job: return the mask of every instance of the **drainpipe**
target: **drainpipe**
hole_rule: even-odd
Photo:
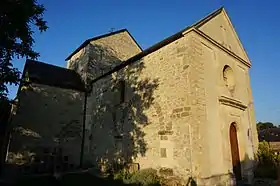
[[[193,162],[192,155],[192,150],[190,150],[190,174],[192,175],[190,175],[193,180],[193,168],[192,165],[193,167],[193,163],[192,160]],[[189,126],[189,139],[190,143],[189,141],[190,145],[189,148],[192,149],[192,130],[191,132],[192,129],[190,123]]]
[[[83,115],[82,130],[82,140],[81,145],[80,160],[80,168],[82,168],[83,164],[84,154],[85,138],[85,132],[86,118],[86,114],[87,100],[88,94],[87,90],[88,92],[87,88],[86,88],[84,96],[84,102]]]
[[[84,100],[83,115],[82,132],[81,153],[80,151],[80,168],[84,167],[83,166],[84,155],[85,141],[85,133],[86,119],[87,103],[88,95],[91,91],[92,90],[91,86],[93,84],[89,81],[88,83],[88,64],[90,59],[88,58],[91,56],[88,56],[89,52],[88,46],[87,45],[84,49],[86,50],[84,51],[87,59],[87,64],[85,68],[85,78],[83,82],[84,82],[85,87]],[[90,44],[89,46],[91,46]]]

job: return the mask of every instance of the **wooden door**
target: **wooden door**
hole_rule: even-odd
[[[237,181],[241,179],[241,168],[239,152],[238,141],[237,136],[237,132],[234,122],[230,127],[230,139],[231,149],[232,161],[233,171],[235,175]]]

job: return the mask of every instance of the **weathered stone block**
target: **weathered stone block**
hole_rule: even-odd
[[[191,109],[191,107],[184,107],[184,111],[190,111]]]
[[[172,122],[170,122],[166,124],[166,130],[172,130]]]
[[[182,114],[181,112],[181,117],[185,117],[190,115],[190,113],[188,112],[183,112]]]
[[[183,110],[183,108],[175,108],[177,109],[173,109],[173,113],[176,113],[184,111]]]

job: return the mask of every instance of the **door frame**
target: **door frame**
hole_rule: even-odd
[[[232,122],[230,125],[229,130],[229,135],[230,147],[231,163],[233,172],[235,176],[236,180],[241,180],[242,178],[241,160],[240,159],[240,146],[238,138],[238,130],[236,122]]]

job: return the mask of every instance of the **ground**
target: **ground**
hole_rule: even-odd
[[[113,185],[120,186],[124,184],[117,182],[114,180],[107,178],[106,179],[97,177],[87,173],[83,173],[77,174],[78,173],[74,174],[69,174],[61,177],[57,179],[56,178],[52,176],[48,176],[28,178],[24,178],[20,179],[15,183],[9,183],[1,184],[0,182],[0,185],[7,186],[17,186],[21,185],[36,186],[40,185],[41,186],[74,186],[78,185],[87,186],[94,185],[111,186]]]
[[[61,178],[56,179],[55,177],[51,176],[47,176],[33,177],[23,178],[19,180],[15,183],[0,183],[1,186],[18,186],[22,185],[35,186],[41,185],[40,186],[89,186],[95,185],[110,186],[122,186],[126,185],[122,183],[114,180],[111,178],[102,178],[91,175],[93,174],[87,173],[71,173],[73,174],[69,174],[59,177]],[[253,185],[251,186],[277,186],[275,180],[263,179],[256,179]],[[248,186],[248,185],[240,183],[236,186]]]

